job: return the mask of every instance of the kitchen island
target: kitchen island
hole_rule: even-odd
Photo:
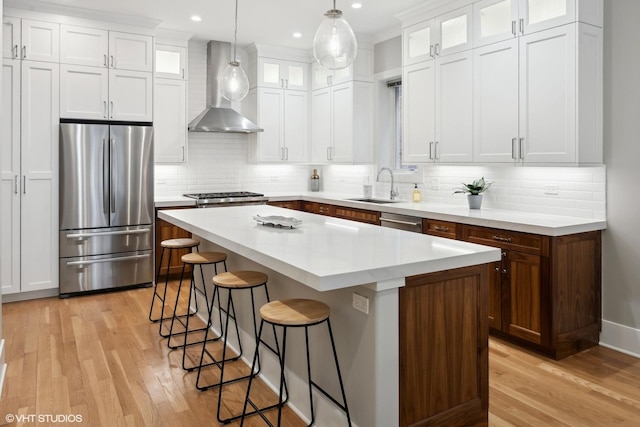
[[[329,304],[347,396],[355,425],[377,427],[404,426],[423,421],[443,425],[465,425],[486,422],[488,410],[488,368],[487,333],[488,264],[501,258],[499,249],[301,212],[294,213],[303,223],[292,229],[276,228],[258,224],[252,217],[257,214],[291,216],[293,211],[270,206],[241,206],[213,209],[162,210],[158,214],[160,218],[188,231],[204,242],[200,250],[223,250],[229,254],[229,269],[254,269],[268,273],[271,298],[297,297],[318,299]],[[327,331],[311,331],[313,368],[321,385],[333,395],[338,395],[337,381],[331,369]],[[291,403],[303,416],[308,413],[305,402],[304,367],[300,344],[293,335],[287,350]],[[342,425],[342,413],[317,394],[318,418],[325,425]],[[237,303],[239,324],[243,330],[251,330],[248,298]],[[265,355],[263,374],[267,382],[276,383],[277,362]],[[367,315],[352,308],[352,293],[368,298]],[[254,345],[249,335],[243,335],[244,359],[250,359]]]

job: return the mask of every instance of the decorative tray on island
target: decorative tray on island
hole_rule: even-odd
[[[289,228],[293,228],[301,224],[303,222],[300,220],[292,217],[276,216],[264,216],[256,215],[252,218],[256,221],[261,224],[275,227]]]

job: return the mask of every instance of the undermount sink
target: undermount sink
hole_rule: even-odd
[[[396,200],[384,199],[364,198],[352,198],[346,200],[373,203],[380,204],[397,203],[401,201]]]

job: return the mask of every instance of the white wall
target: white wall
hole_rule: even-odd
[[[638,52],[638,41],[640,37],[637,20],[640,15],[640,3],[636,0],[605,0],[604,59],[604,80],[605,101],[604,115],[605,161],[607,165],[607,205],[608,227],[603,237],[603,317],[605,321],[602,336],[603,343],[640,355],[640,251],[638,225],[638,213],[640,209],[640,198],[635,196],[636,183],[640,181],[639,161],[640,157],[640,79],[640,56]]]

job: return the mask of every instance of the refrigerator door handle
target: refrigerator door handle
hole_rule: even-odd
[[[142,255],[136,255],[120,257],[112,258],[107,258],[95,260],[71,261],[66,262],[67,266],[74,266],[83,267],[94,264],[113,262],[120,261],[128,261],[141,259],[150,257],[152,254],[146,254]]]
[[[110,170],[109,157],[109,153],[107,143],[105,138],[103,138],[103,168],[102,172],[103,180],[102,184],[103,188],[103,213],[108,214],[110,209],[108,208],[109,202],[109,195],[108,182],[110,178],[107,171]]]
[[[110,140],[110,162],[109,175],[110,173],[109,181],[110,201],[111,213],[115,213],[116,209],[115,192],[115,180],[117,175],[115,170],[116,166],[116,162],[113,161],[113,154],[115,153],[114,148],[115,141],[112,137]]]
[[[81,239],[91,237],[111,236],[120,235],[148,234],[150,231],[150,229],[138,229],[136,230],[113,231],[109,232],[99,232],[79,233],[67,234],[66,237],[68,239]]]

